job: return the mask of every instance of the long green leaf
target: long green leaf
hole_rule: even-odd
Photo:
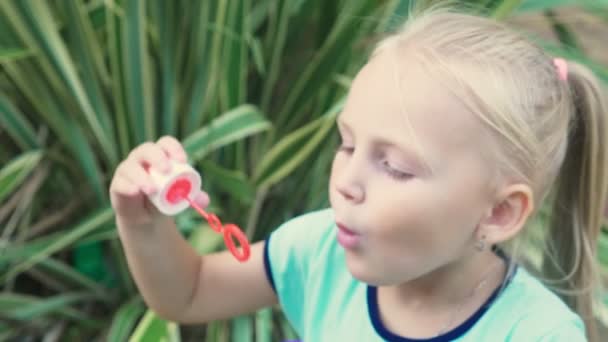
[[[26,0],[19,3],[23,9],[24,14],[28,17],[33,30],[38,38],[42,48],[55,66],[57,72],[62,78],[72,93],[79,106],[81,111],[98,143],[111,165],[115,165],[117,161],[117,155],[112,143],[113,139],[111,135],[110,127],[106,126],[110,118],[99,119],[104,113],[96,113],[79,78],[75,68],[75,64],[71,58],[64,42],[59,34],[57,25],[51,16],[52,12],[45,1]]]
[[[272,331],[273,327],[272,312],[272,308],[268,307],[256,312],[255,317],[256,330],[256,335],[255,342],[272,342]]]
[[[108,38],[107,44],[108,56],[110,71],[113,76],[111,80],[111,92],[114,98],[114,112],[116,124],[116,131],[120,153],[121,156],[126,156],[131,148],[130,123],[130,117],[126,102],[124,74],[122,63],[122,39],[123,19],[110,9],[115,7],[114,1],[110,0],[108,8],[105,10],[109,12],[106,16],[106,34]]]
[[[144,304],[140,296],[136,296],[123,304],[113,317],[112,323],[110,327],[107,339],[109,341],[126,341],[132,332],[133,328],[144,311]]]
[[[243,315],[235,318],[231,320],[231,342],[251,342],[253,337],[253,327],[251,319],[249,315]]]
[[[152,311],[148,310],[130,338],[129,337],[129,342],[179,342],[181,339],[176,323],[169,322],[160,318]]]
[[[280,319],[280,323],[279,325],[281,328],[282,333],[283,331],[283,336],[288,340],[295,340],[297,337],[297,335],[293,328],[284,316],[282,315]]]
[[[0,203],[18,187],[33,170],[38,164],[42,156],[42,151],[37,150],[35,151],[31,151],[24,153],[12,161],[1,169],[0,170]]]
[[[222,108],[233,108],[246,101],[246,81],[248,68],[247,51],[247,44],[246,40],[249,35],[248,28],[250,24],[246,21],[250,18],[246,14],[249,8],[249,0],[229,1],[229,6],[227,22],[225,29],[233,33],[231,36],[227,37],[223,53],[225,62],[223,66],[225,76],[222,83],[223,87],[224,99]]]
[[[577,6],[590,4],[602,6],[608,6],[608,0],[523,0],[520,5],[517,9],[518,12],[537,11],[544,11],[550,9],[554,9],[558,7],[571,6]]]
[[[63,104],[59,103],[48,88],[45,88],[44,83],[39,80],[39,69],[34,63],[27,61],[18,63],[8,62],[3,64],[4,69],[14,82],[22,93],[36,110],[37,114],[41,120],[49,126],[56,136],[76,158],[94,191],[98,202],[103,203],[107,201],[107,189],[102,183],[100,168],[83,128],[66,114]],[[1,7],[8,2],[0,2]],[[40,61],[47,61],[44,57]]]
[[[202,11],[214,12],[201,16],[209,21],[198,26],[198,37],[205,37],[199,47],[200,49],[199,56],[203,59],[204,63],[199,63],[198,71],[192,95],[192,100],[186,120],[187,125],[186,128],[187,132],[192,132],[193,127],[198,127],[205,117],[206,109],[210,108],[213,101],[217,100],[218,92],[218,85],[221,79],[221,70],[220,66],[221,60],[223,43],[226,38],[226,33],[223,29],[226,21],[228,6],[228,1],[222,1],[218,2],[208,2],[213,4],[200,7]]]
[[[87,317],[83,312],[74,309],[69,305],[80,302],[97,298],[87,293],[70,293],[58,295],[47,298],[39,298],[31,296],[19,295],[8,293],[4,293],[0,295],[0,312],[3,312],[7,317],[18,320],[28,321],[47,314],[57,313],[63,316],[80,322],[89,326],[99,326],[99,323],[94,321]]]
[[[11,103],[10,99],[3,94],[0,94],[0,127],[3,127],[10,136],[17,144],[21,149],[25,150],[37,148],[39,147],[34,129],[31,124],[21,112]]]
[[[242,105],[226,113],[215,119],[206,126],[200,129],[189,136],[183,141],[184,147],[192,160],[196,161],[201,159],[208,153],[218,148],[249,136],[263,131],[268,129],[272,126],[255,107],[250,105]]]
[[[34,319],[39,316],[47,314],[70,306],[71,304],[91,299],[95,297],[88,293],[70,293],[66,294],[63,294],[48,298],[35,300],[23,305],[16,306],[11,309],[3,312],[13,319],[26,320]],[[0,300],[6,299],[1,294]]]
[[[161,124],[162,134],[177,135],[177,117],[176,108],[177,97],[176,90],[177,86],[176,81],[176,67],[175,63],[177,42],[174,38],[176,33],[176,14],[174,13],[176,9],[173,3],[169,1],[157,0],[154,5],[157,12],[157,17],[159,22],[158,27],[160,39],[160,70],[161,98]]]
[[[223,241],[223,235],[217,233],[211,229],[207,223],[204,223],[194,230],[188,239],[189,242],[198,253],[203,255],[208,254],[217,250],[221,245]]]
[[[335,118],[343,105],[343,101],[340,101],[324,115],[320,118],[286,136],[282,139],[264,156],[254,174],[253,178],[255,183],[262,188],[270,186],[280,181],[301,164],[320,144],[327,135],[334,122]]]
[[[522,2],[524,0],[503,0],[492,13],[492,16],[497,19],[503,19],[510,15]]]
[[[68,265],[63,262],[53,258],[46,258],[39,263],[37,267],[41,270],[50,274],[64,282],[77,286],[94,294],[100,297],[106,297],[110,296],[106,289]]]
[[[278,23],[272,26],[268,34],[270,37],[267,41],[271,41],[273,47],[268,65],[269,67],[269,71],[265,80],[261,102],[261,108],[265,111],[269,111],[269,106],[272,94],[279,75],[283,53],[287,36],[290,10],[289,5],[290,1],[280,1],[272,4],[280,8],[275,11],[278,12]]]
[[[230,170],[222,167],[215,163],[209,162],[204,162],[202,171],[203,179],[203,187],[206,187],[205,183],[212,182],[212,186],[216,186],[222,190],[227,192],[231,197],[239,200],[246,205],[252,203],[255,195],[255,191],[244,172],[237,170]]]
[[[102,89],[110,83],[108,76],[108,72],[103,61],[103,54],[93,30],[92,25],[80,2],[76,1],[65,2],[68,21],[67,24],[71,29],[69,30],[70,36],[71,50],[79,64],[82,75],[82,83],[87,94],[95,111],[98,115],[99,120],[102,125],[107,137],[114,139],[113,123],[110,117],[108,108],[102,93]]]
[[[373,11],[373,2],[367,1],[350,1],[342,11],[344,12],[321,47],[290,89],[286,100],[275,122],[277,127],[283,127],[285,123],[298,117],[298,113],[305,109],[304,103],[309,99],[315,97],[320,87],[328,83],[328,81],[337,68],[344,62],[349,55],[343,53],[345,46],[352,46],[360,36],[363,28],[369,28],[369,23],[363,22],[358,18],[369,16]]]
[[[9,48],[0,46],[0,64],[4,62],[13,61],[33,56],[33,52],[29,50],[20,48]]]
[[[58,236],[46,246],[42,249],[29,256],[24,260],[20,262],[12,268],[6,273],[0,276],[0,283],[4,283],[5,281],[37,264],[54,253],[68,246],[73,244],[80,239],[90,233],[109,223],[114,216],[111,209],[107,208],[94,213],[78,224],[73,227],[67,229]]]
[[[124,27],[122,43],[123,58],[125,67],[125,87],[127,94],[127,102],[130,114],[131,124],[135,139],[135,143],[139,144],[145,141],[153,140],[156,136],[156,121],[152,105],[153,94],[151,71],[149,65],[145,24],[145,2],[141,0],[125,0],[125,6]]]

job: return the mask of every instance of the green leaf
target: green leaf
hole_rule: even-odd
[[[52,62],[56,73],[58,73],[78,104],[83,115],[94,136],[96,137],[97,142],[104,152],[104,156],[109,160],[112,165],[116,164],[117,160],[117,155],[112,143],[114,141],[107,123],[109,122],[108,118],[99,118],[104,114],[96,112],[89,99],[75,67],[76,63],[74,63],[64,42],[59,34],[57,25],[51,15],[52,12],[46,1],[33,1],[29,0],[20,2],[23,9],[24,16],[28,18],[33,35],[39,40],[39,48],[45,51],[46,55]]]
[[[342,65],[350,55],[344,53],[345,46],[352,47],[365,31],[362,29],[369,27],[369,22],[364,22],[359,19],[370,15],[374,10],[374,3],[370,1],[348,1],[344,6],[343,11],[321,47],[294,83],[289,89],[288,95],[274,124],[278,127],[282,127],[288,122],[294,120],[302,110],[306,109],[305,103],[318,94],[318,90],[331,78],[337,67]]]
[[[184,119],[186,133],[191,134],[203,121],[205,117],[206,109],[210,107],[212,101],[217,101],[217,84],[219,84],[219,67],[221,52],[223,33],[222,28],[225,23],[227,2],[225,1],[218,2],[208,1],[200,2],[199,13],[194,26],[194,44],[192,53],[195,57],[196,62],[193,66],[192,81],[192,95],[187,105],[187,113]],[[209,29],[212,25],[218,28],[213,31]]]
[[[558,39],[562,44],[571,49],[578,50],[580,51],[580,45],[575,35],[569,27],[555,15],[554,11],[550,10],[546,10],[546,16],[551,24],[552,28]]]
[[[108,57],[110,68],[110,72],[114,77],[111,78],[111,85],[110,90],[114,98],[114,114],[116,125],[116,134],[118,138],[117,144],[119,145],[120,155],[126,156],[131,148],[130,133],[130,129],[129,125],[131,116],[127,114],[129,111],[126,104],[126,82],[124,82],[125,75],[124,68],[122,64],[122,31],[123,27],[121,18],[111,12],[106,17],[106,29]]]
[[[268,129],[271,127],[270,122],[266,120],[262,114],[253,105],[241,105],[215,119],[206,126],[193,133],[184,140],[183,144],[188,154],[193,161],[197,161],[203,158],[207,154],[215,149]]]
[[[33,52],[27,49],[18,48],[2,47],[0,45],[0,64],[4,62],[14,61],[30,57],[34,55]]]
[[[315,149],[319,147],[322,141],[328,134],[335,121],[335,118],[343,105],[343,100],[334,105],[324,116],[300,128],[284,137],[270,150],[263,157],[254,173],[253,178],[258,187],[262,188],[270,186],[280,181],[300,165]]]
[[[493,17],[497,19],[503,19],[507,17],[513,13],[515,9],[517,9],[521,4],[523,0],[503,0],[492,13],[492,17]]]
[[[253,335],[253,328],[251,319],[247,314],[242,316],[238,316],[231,320],[231,342],[251,342]]]
[[[72,304],[97,298],[89,293],[68,293],[46,298],[40,298],[9,293],[2,293],[0,296],[0,312],[12,319],[27,321],[35,319],[41,316],[53,313],[57,313],[65,317],[78,321],[89,326],[99,326],[99,323],[91,320],[83,312],[71,308]]]
[[[272,308],[268,307],[257,311],[255,315],[256,335],[255,342],[272,342],[272,329],[273,325],[272,316]]]
[[[113,317],[111,326],[110,327],[107,339],[109,341],[126,341],[132,332],[133,328],[145,310],[143,301],[140,296],[136,296],[123,304]]]
[[[203,188],[206,182],[210,182],[212,186],[216,186],[222,190],[230,194],[230,196],[239,200],[245,204],[252,204],[255,194],[255,190],[253,186],[249,181],[245,173],[239,170],[231,170],[221,167],[216,163],[208,162],[204,162],[202,166]]]
[[[36,134],[34,129],[26,117],[12,104],[10,99],[3,94],[0,93],[0,127],[3,127],[10,136],[20,148],[26,150],[40,147],[36,138]]]
[[[279,76],[282,57],[284,57],[284,50],[288,31],[289,15],[289,1],[282,1],[273,3],[277,7],[276,12],[278,12],[278,21],[275,16],[273,19],[278,22],[275,28],[274,24],[269,31],[268,36],[273,38],[271,39],[273,48],[270,54],[270,59],[268,63],[269,69],[267,76],[264,83],[264,87],[262,91],[261,106],[263,110],[268,111],[270,102],[274,88]]]
[[[103,96],[102,89],[110,83],[107,70],[103,60],[104,55],[93,29],[92,25],[81,3],[77,1],[69,1],[65,2],[67,22],[67,26],[70,27],[68,41],[71,45],[69,47],[79,65],[83,86],[99,120],[101,123],[106,134],[110,139],[114,139],[113,123],[110,117],[108,107]]]
[[[125,0],[125,15],[123,19],[124,28],[122,42],[123,59],[126,84],[127,102],[129,110],[135,143],[139,144],[145,141],[153,140],[156,136],[156,121],[152,106],[153,93],[152,84],[152,79],[150,72],[145,25],[145,2],[140,0]]]
[[[24,153],[10,162],[0,170],[0,203],[14,191],[25,179],[39,163],[42,156],[42,151],[37,150]]]
[[[65,85],[60,74],[56,72],[50,58],[44,58],[36,58],[36,65],[29,61],[17,63],[9,62],[3,64],[3,69],[8,74],[24,97],[29,101],[29,105],[36,109],[36,114],[39,121],[48,125],[58,138],[79,162],[88,181],[91,185],[98,201],[103,204],[107,199],[107,188],[102,183],[102,178],[97,160],[87,136],[86,130],[81,121],[86,122],[84,119],[76,121],[67,114],[65,107],[75,106],[74,101],[61,102],[69,97],[65,96]],[[36,42],[33,33],[27,30],[30,26],[20,13],[6,2],[0,1],[0,9],[7,12],[12,21],[17,27],[22,39],[33,49],[37,51],[41,49]],[[108,154],[100,154],[108,159]],[[64,95],[59,96],[55,94],[57,92]],[[18,4],[26,4],[25,1]]]
[[[281,316],[279,325],[283,334],[284,337],[289,340],[293,340],[298,338],[297,334],[289,322],[285,317],[284,315]]]
[[[599,237],[598,246],[598,257],[601,265],[607,269],[608,269],[608,233],[606,232],[602,232]]]
[[[80,287],[84,290],[88,290],[100,297],[108,297],[109,295],[106,289],[68,265],[62,261],[52,258],[46,258],[39,263],[37,267],[40,271],[46,272],[59,279],[62,283],[66,283]]]
[[[179,342],[181,339],[177,325],[173,322],[169,322],[160,318],[152,311],[148,310],[130,338],[129,337],[129,342]]]
[[[217,251],[223,242],[223,235],[217,233],[213,230],[210,227],[207,223],[203,223],[197,228],[193,231],[188,239],[189,242],[197,252],[202,255]]]
[[[521,4],[517,9],[517,12],[538,11],[543,11],[559,7],[568,6],[577,6],[591,4],[597,5],[604,6],[608,5],[608,0],[523,0]]]
[[[160,0],[154,3],[158,20],[158,27],[160,39],[160,72],[161,100],[162,104],[161,113],[161,124],[162,134],[176,135],[177,131],[177,120],[178,116],[175,112],[177,103],[177,92],[175,55],[178,41],[174,39],[176,35],[176,7],[173,2]]]
[[[85,236],[109,223],[114,217],[112,210],[108,208],[93,213],[88,217],[78,224],[63,231],[55,237],[43,248],[28,255],[25,260],[21,261],[4,274],[0,275],[0,283],[3,283],[7,280],[37,264],[54,253],[67,247],[73,244]],[[0,257],[0,264],[6,261],[6,254]]]
[[[207,324],[206,329],[206,333],[204,341],[224,342],[228,342],[229,328],[225,321],[214,321]]]
[[[247,75],[248,69],[247,40],[248,34],[247,29],[248,25],[246,21],[249,17],[245,14],[247,11],[248,1],[241,0],[227,2],[226,16],[224,26],[220,29],[218,28],[214,29],[224,34],[223,41],[223,45],[221,49],[221,57],[223,61],[220,68],[222,82],[217,85],[220,92],[218,98],[221,111],[235,107],[244,102],[246,98]]]

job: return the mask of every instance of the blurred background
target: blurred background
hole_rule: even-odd
[[[391,0],[215,0],[211,1],[115,0],[4,0],[0,2],[0,287],[0,340],[41,341],[274,341],[297,338],[278,308],[268,308],[247,316],[195,326],[181,326],[157,318],[143,303],[128,272],[115,229],[107,191],[115,167],[134,146],[170,133],[184,143],[194,165],[202,172],[204,187],[213,199],[210,210],[242,227],[253,241],[262,239],[282,222],[302,212],[327,206],[327,182],[330,164],[337,141],[333,123],[354,74],[361,66],[374,43],[401,23],[413,1]],[[485,13],[522,29],[552,54],[576,60],[592,68],[603,81],[608,83],[608,0],[483,0],[466,2],[486,9]],[[193,211],[186,211],[176,218],[180,230],[201,254],[224,248],[220,235],[213,232]],[[603,228],[598,255],[608,279],[608,230]],[[605,293],[596,318],[608,327],[608,297]],[[538,255],[541,246],[531,243],[530,256]],[[542,214],[533,224],[543,224]]]

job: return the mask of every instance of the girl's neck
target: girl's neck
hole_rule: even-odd
[[[417,279],[399,285],[379,288],[379,291],[383,291],[386,295],[390,295],[399,306],[413,310],[422,308],[426,311],[442,311],[455,306],[461,305],[464,300],[473,300],[479,296],[488,297],[497,286],[503,281],[506,271],[506,264],[502,258],[489,249],[483,252],[478,252],[462,261],[446,265]]]

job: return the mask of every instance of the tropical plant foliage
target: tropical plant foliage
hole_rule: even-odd
[[[269,341],[296,337],[278,308],[267,308],[256,313],[198,327],[183,327],[162,320],[146,309],[130,277],[116,232],[106,192],[115,167],[135,145],[169,134],[183,141],[193,164],[202,172],[205,190],[212,196],[212,210],[242,226],[252,240],[262,239],[281,222],[300,212],[327,206],[327,177],[335,143],[333,124],[354,72],[362,65],[375,38],[395,27],[407,13],[411,1],[235,0],[195,1],[131,0],[0,0],[0,286],[0,340],[24,336],[84,340],[94,339],[148,341],[198,338],[207,341]],[[222,248],[220,239],[195,215],[187,211],[177,217],[178,227],[201,254]],[[508,1],[488,0],[475,2],[500,19],[524,10],[550,13],[556,6],[569,5],[577,1]],[[562,44],[545,44],[552,52],[574,58],[592,67],[607,82],[608,68],[589,61],[566,24],[556,22]],[[608,23],[608,3],[592,1],[588,8]],[[608,266],[608,232],[600,240],[600,260]]]

